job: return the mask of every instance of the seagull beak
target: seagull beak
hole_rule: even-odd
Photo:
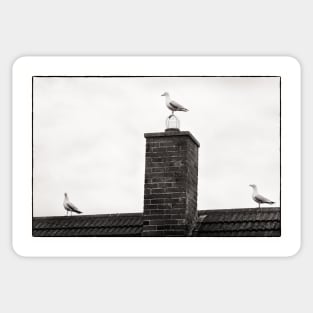
[[[161,96],[165,96],[164,92]]]

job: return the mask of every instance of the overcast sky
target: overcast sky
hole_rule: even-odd
[[[198,209],[222,209],[252,207],[256,206],[251,197],[252,189],[248,185],[253,183],[258,186],[260,193],[279,204],[280,183],[279,160],[279,78],[208,77],[204,78],[34,78],[34,216],[64,215],[63,200],[64,192],[68,193],[71,201],[86,214],[143,212],[145,142],[144,133],[164,131],[166,118],[170,113],[161,94],[167,90],[173,99],[189,109],[188,113],[180,112],[176,113],[181,123],[181,130],[189,130],[200,142],[199,159]]]

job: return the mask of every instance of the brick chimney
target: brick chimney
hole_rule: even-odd
[[[190,236],[197,218],[197,195],[198,173],[198,153],[199,143],[190,132],[170,129],[164,132],[158,133],[145,133],[146,140],[145,177],[144,194],[144,222],[142,236]]]

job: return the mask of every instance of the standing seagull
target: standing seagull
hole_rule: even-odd
[[[64,195],[65,196],[63,204],[64,207],[67,212],[67,216],[68,216],[68,212],[71,212],[71,216],[72,216],[72,212],[74,212],[79,214],[83,213],[77,209],[75,205],[70,202],[68,196],[66,192]]]
[[[252,199],[259,204],[259,209],[261,203],[273,204],[276,203],[264,197],[258,193],[257,186],[254,184],[250,184],[249,186],[253,188],[253,190]]]
[[[172,111],[172,115],[174,115],[174,111],[182,111],[187,112],[188,110],[181,105],[175,101],[170,99],[169,93],[168,92],[164,92],[161,96],[165,96],[166,101],[166,105],[168,108],[168,109]]]

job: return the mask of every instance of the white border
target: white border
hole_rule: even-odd
[[[13,64],[13,195],[13,247],[15,252],[22,256],[165,256],[173,257],[214,256],[292,256],[300,250],[301,240],[300,155],[300,112],[301,94],[300,83],[301,69],[297,60],[290,57],[21,57]],[[32,76],[47,75],[54,76],[69,75],[73,76],[134,75],[185,75],[230,76],[270,75],[282,77],[282,197],[281,201],[282,211],[282,237],[266,238],[237,238],[233,237],[217,238],[212,237],[160,238],[44,238],[32,237],[32,136]]]

